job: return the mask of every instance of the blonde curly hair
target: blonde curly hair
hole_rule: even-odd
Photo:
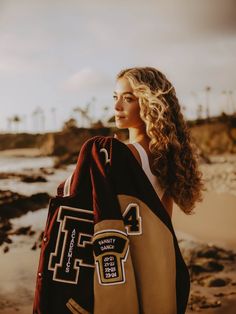
[[[204,188],[202,180],[202,174],[198,168],[198,156],[192,142],[189,130],[180,109],[179,101],[178,101],[174,87],[160,71],[151,67],[136,67],[123,70],[117,75],[117,79],[125,77],[130,82],[134,95],[138,98],[140,107],[140,115],[146,126],[146,132],[150,139],[149,148],[153,156],[153,162],[151,166],[152,172],[158,177],[160,184],[174,200],[181,210],[188,214],[193,211],[196,202],[202,200],[202,191]]]

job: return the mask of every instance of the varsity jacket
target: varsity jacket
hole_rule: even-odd
[[[42,243],[37,279],[33,314],[90,314],[181,314],[185,313],[189,292],[189,274],[181,254],[171,220],[142,168],[127,146],[115,138],[109,137],[96,136],[85,142],[81,149],[75,169],[72,175],[58,187],[58,194],[50,200],[47,222]]]

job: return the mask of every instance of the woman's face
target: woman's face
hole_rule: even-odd
[[[139,128],[143,127],[144,123],[140,116],[140,109],[138,99],[133,93],[133,90],[127,78],[121,78],[117,80],[113,97],[115,101],[114,110],[115,108],[115,120],[117,128],[123,129],[126,128]]]

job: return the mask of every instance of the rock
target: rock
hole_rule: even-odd
[[[225,260],[229,260],[234,261],[236,256],[234,252],[232,251],[228,251],[221,249],[222,250],[218,250],[218,255],[217,255],[219,259]]]
[[[226,250],[223,249],[216,246],[205,246],[197,252],[197,257],[211,258],[216,259],[230,260],[234,260],[235,256],[235,255],[232,251]]]
[[[223,287],[229,284],[232,281],[228,278],[216,277],[206,277],[208,278],[204,278],[200,280],[199,279],[199,284],[206,287]]]
[[[29,230],[28,234],[29,236],[33,236],[35,233],[35,231],[33,230]]]
[[[204,265],[205,267],[207,272],[215,272],[223,270],[224,268],[223,264],[218,263],[220,262],[213,261],[209,261]]]
[[[220,300],[211,301],[207,300],[207,301],[202,303],[201,305],[200,303],[200,308],[213,308],[220,307],[222,304]]]
[[[11,239],[9,239],[7,234],[12,227],[12,225],[8,219],[4,218],[0,218],[0,245],[2,245],[4,243],[10,243],[12,242]]]
[[[215,293],[214,296],[219,297],[224,297],[225,295],[225,294],[221,292],[219,293]]]
[[[217,258],[218,251],[216,247],[215,246],[211,247],[207,246],[208,247],[205,247],[198,252],[197,255],[198,257],[213,258]]]
[[[9,173],[0,173],[0,178],[1,180],[10,178],[11,176],[11,174]]]
[[[0,231],[0,245],[1,245],[5,242],[6,236],[6,234],[4,232]]]
[[[56,169],[65,167],[67,165],[71,164],[75,164],[77,161],[79,152],[74,152],[76,153],[66,153],[60,156],[57,156],[54,161],[54,166]]]
[[[4,218],[1,217],[0,220],[0,231],[5,232],[9,231],[12,227],[12,225],[10,221],[8,219]]]
[[[211,308],[220,307],[221,305],[221,301],[219,300],[212,299],[208,299],[204,296],[203,295],[199,295],[192,293],[190,296],[189,302],[188,305],[189,308],[194,311],[199,311],[200,309],[207,308]]]
[[[19,217],[29,211],[34,211],[45,207],[48,206],[48,202],[50,197],[47,193],[40,193],[34,194],[28,197],[28,196],[21,195],[17,193],[12,192],[8,190],[9,191],[0,191],[0,216],[3,218],[11,219],[9,218]]]
[[[30,231],[31,227],[32,226],[28,226],[26,227],[21,227],[17,229],[16,230],[11,232],[10,234],[13,235],[28,235]]]
[[[7,253],[9,250],[9,246],[5,246],[3,249],[3,253]]]
[[[27,235],[31,236],[35,234],[35,231],[33,230],[31,230],[31,226],[28,226],[24,227],[19,227],[19,228],[8,233],[8,235]]]
[[[35,242],[31,248],[31,250],[36,250],[37,248],[37,242]]]
[[[41,232],[40,235],[39,235],[37,240],[36,240],[31,248],[31,250],[36,250],[37,248],[41,248],[41,244],[43,239],[44,232]]]
[[[22,148],[34,148],[39,147],[40,142],[41,144],[41,139],[43,138],[43,134],[20,133],[16,132],[18,133],[1,133],[0,136],[0,150],[4,150]]]
[[[50,168],[40,167],[40,171],[45,175],[52,175],[56,172],[51,168]]]
[[[190,268],[191,272],[195,274],[199,274],[203,272],[216,272],[220,271],[224,269],[224,265],[220,263],[213,260],[207,260],[207,261],[203,259],[196,259],[190,266]]]
[[[39,175],[37,176],[38,175],[33,176],[35,175],[29,176],[26,175],[20,179],[22,180],[20,181],[28,183],[37,182],[47,182],[47,179],[44,177]]]
[[[18,173],[8,172],[0,173],[0,179],[16,179],[21,180],[21,181],[26,183],[43,182],[47,182],[47,179],[43,176],[45,175],[49,175],[54,173],[52,169],[41,168],[39,169],[27,169],[23,172],[16,172]]]
[[[12,239],[8,238],[7,236],[4,240],[5,243],[11,244],[13,242]]]
[[[208,283],[208,286],[211,287],[220,287],[228,285],[230,283],[230,279],[228,278],[212,278],[214,279],[210,279]]]
[[[74,153],[78,155],[78,153],[84,142],[94,136],[98,135],[102,135],[107,136],[112,135],[113,131],[111,128],[107,128],[105,127],[97,129],[91,128],[80,128],[75,127],[71,128],[67,128],[60,132],[52,133],[48,133],[44,134],[40,148],[43,153],[47,155],[61,156],[65,154],[74,154]]]

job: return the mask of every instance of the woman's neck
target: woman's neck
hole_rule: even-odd
[[[139,143],[141,142],[148,143],[150,139],[149,138],[146,133],[146,132],[145,128],[130,128],[129,131],[129,143],[139,142]]]

